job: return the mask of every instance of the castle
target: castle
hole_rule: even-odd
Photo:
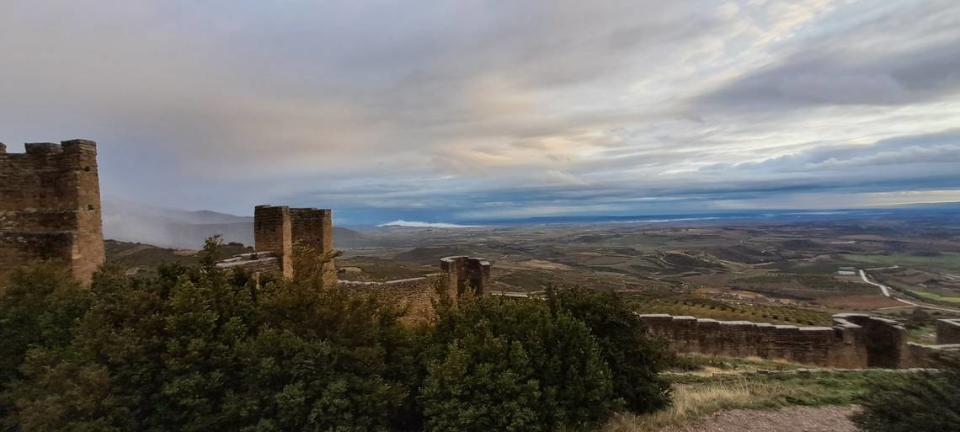
[[[96,142],[76,139],[57,143],[25,143],[25,153],[7,153],[5,145],[0,144],[0,281],[6,278],[10,271],[21,265],[36,260],[53,260],[65,263],[76,278],[87,284],[105,260],[102,225]]]
[[[101,215],[96,142],[76,139],[57,143],[27,143],[24,153],[6,153],[6,146],[0,143],[0,284],[12,269],[35,260],[61,261],[80,282],[88,283],[105,260]],[[676,351],[739,357],[753,356],[833,367],[860,368],[874,367],[899,368],[931,365],[930,359],[940,351],[960,349],[960,320],[941,319],[937,323],[937,345],[924,345],[908,342],[905,328],[895,321],[861,314],[835,315],[833,327],[800,327],[738,321],[719,321],[685,316],[638,315],[651,333],[668,341]],[[413,319],[430,319],[433,303],[442,297],[455,301],[463,295],[485,295],[492,265],[484,259],[464,256],[447,257],[440,260],[440,272],[421,277],[381,282],[338,281],[334,260],[332,211],[328,209],[296,208],[263,205],[255,208],[254,234],[255,252],[234,257],[217,263],[220,268],[243,268],[256,273],[270,273],[285,279],[296,279],[298,251],[326,258],[320,261],[320,272],[324,286],[337,286],[372,293],[385,301],[410,305],[407,315]]]
[[[323,285],[327,287],[337,286],[361,292],[371,293],[387,302],[411,306],[406,316],[413,319],[425,319],[432,315],[432,303],[442,295],[453,301],[468,293],[476,296],[483,295],[490,278],[491,263],[481,258],[462,256],[445,257],[440,260],[440,272],[420,277],[377,282],[339,281],[334,260],[332,210],[281,206],[262,205],[255,208],[254,227],[255,252],[238,255],[218,262],[217,266],[224,269],[241,268],[256,274],[271,274],[287,279],[296,279],[298,252],[305,251],[311,255],[323,258],[320,269]]]
[[[638,315],[651,333],[668,341],[674,351],[733,357],[758,357],[768,359],[777,359],[818,366],[859,369],[864,368],[906,368],[935,366],[936,356],[942,352],[960,350],[960,319],[939,319],[936,325],[937,340],[935,346],[908,342],[907,330],[897,321],[863,314],[834,314],[832,327],[803,327],[743,321],[727,321],[661,314]]]

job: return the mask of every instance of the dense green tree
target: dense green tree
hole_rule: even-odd
[[[441,350],[429,366],[429,373],[421,396],[428,430],[490,430],[500,428],[518,430],[552,430],[563,427],[580,428],[596,423],[616,408],[609,369],[603,360],[596,342],[585,325],[565,312],[553,312],[542,302],[531,300],[507,300],[482,298],[460,302],[460,307],[441,309],[434,340]]]
[[[74,327],[72,341],[60,348],[36,347],[29,350],[21,367],[24,380],[12,388],[17,410],[9,418],[27,430],[134,430],[157,431],[244,430],[385,430],[409,395],[405,385],[387,375],[385,338],[398,331],[397,312],[363,296],[348,295],[337,289],[307,283],[275,283],[258,290],[236,284],[237,279],[218,270],[215,265],[217,239],[209,242],[198,267],[171,267],[163,269],[155,280],[134,279],[115,272],[102,272],[93,280],[93,305]]]
[[[257,279],[243,272],[222,272],[216,265],[220,238],[209,239],[196,266],[162,265],[153,277],[131,277],[113,268],[97,273],[89,290],[79,287],[59,265],[42,265],[18,271],[0,294],[0,425],[4,431],[160,431],[413,430],[457,431],[586,429],[599,423],[612,411],[626,407],[642,412],[663,405],[667,394],[655,374],[658,364],[657,347],[642,336],[642,328],[618,298],[582,291],[551,293],[549,301],[465,297],[457,304],[442,295],[434,325],[401,325],[402,310],[360,293],[323,285],[323,263],[334,256],[298,255],[295,281]]]
[[[658,371],[662,369],[667,361],[664,353],[668,352],[664,343],[649,337],[644,324],[619,295],[611,291],[606,292],[579,288],[560,290],[548,288],[547,299],[552,310],[568,313],[586,324],[597,341],[604,359],[611,371],[615,394],[623,400],[627,409],[635,413],[645,413],[663,408],[669,404],[669,383],[658,376]]]
[[[13,430],[14,426],[5,422],[13,406],[11,386],[23,378],[19,369],[31,349],[58,349],[71,343],[71,328],[88,310],[91,295],[74,281],[67,270],[59,263],[40,262],[15,270],[5,285],[0,288],[0,428]]]

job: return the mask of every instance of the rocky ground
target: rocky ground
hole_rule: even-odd
[[[667,429],[663,432],[857,432],[856,428],[849,418],[858,408],[849,407],[791,407],[778,410],[733,410],[720,412],[693,424],[677,428]]]

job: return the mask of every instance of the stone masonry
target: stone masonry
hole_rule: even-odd
[[[936,326],[937,344],[960,344],[960,319],[941,319],[936,322]]]
[[[960,345],[924,345],[907,342],[906,331],[897,321],[861,314],[835,314],[833,327],[802,327],[742,321],[721,321],[684,316],[674,316],[663,314],[639,315],[652,334],[667,340],[675,351],[734,357],[755,357],[786,360],[799,363],[842,368],[902,368],[931,366],[935,353],[960,349]]]
[[[434,302],[439,302],[443,296],[456,305],[464,293],[470,292],[474,295],[482,296],[489,281],[491,263],[483,259],[463,256],[444,257],[440,261],[441,272],[420,277],[380,282],[340,281],[339,285],[359,293],[370,293],[383,301],[393,304],[401,305],[407,308],[402,319],[407,322],[429,322],[435,317]]]
[[[284,278],[293,278],[295,254],[298,248],[305,247],[320,255],[333,254],[333,236],[332,213],[331,209],[291,208],[284,206],[261,205],[255,208],[254,234],[256,252],[271,254],[279,260],[280,272]],[[323,280],[326,286],[334,286],[337,282],[335,263],[331,260],[322,265]]]
[[[441,271],[447,276],[448,286],[448,295],[455,299],[461,296],[470,289],[474,295],[479,296],[484,294],[485,288],[489,281],[490,275],[491,264],[487,261],[481,258],[462,256],[454,256],[441,259]]]
[[[29,143],[25,145],[25,153],[6,153],[6,145],[0,144],[0,281],[4,280],[14,268],[35,260],[50,260],[64,262],[78,280],[87,283],[105,260],[102,226],[96,142],[76,139],[59,143]]]

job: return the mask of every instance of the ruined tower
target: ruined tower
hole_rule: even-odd
[[[96,142],[77,139],[55,143],[25,143],[25,153],[6,153],[6,146],[0,143],[0,281],[4,280],[14,268],[34,260],[43,259],[64,262],[78,280],[87,283],[105,259],[102,229]]]
[[[255,208],[254,230],[255,234],[255,248],[257,252],[270,252],[279,258],[281,271],[285,278],[294,278],[294,256],[298,248],[306,248],[320,256],[333,254],[333,236],[332,213],[331,209],[291,208],[284,206],[274,206],[262,205]],[[331,259],[322,266],[323,279],[326,286],[334,286],[338,282],[334,263]]]
[[[462,256],[453,256],[441,259],[441,271],[447,276],[448,286],[448,295],[455,299],[462,295],[469,290],[472,290],[474,295],[478,296],[483,295],[490,276],[491,263],[481,258]]]

